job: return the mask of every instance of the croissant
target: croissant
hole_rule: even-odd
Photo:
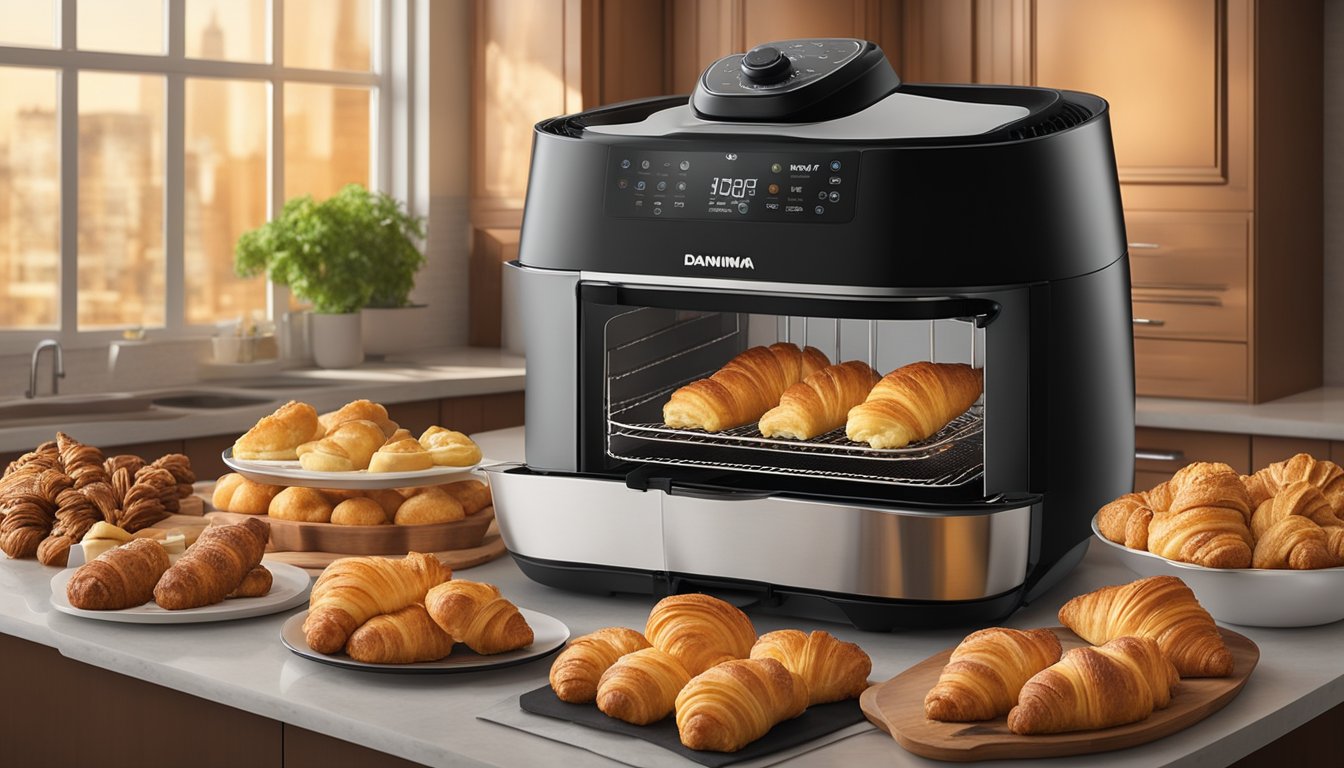
[[[457,467],[467,467],[478,463],[483,456],[479,448],[466,434],[431,425],[420,437],[418,441],[430,454],[434,465]]]
[[[1305,517],[1292,515],[1282,519],[1270,527],[1256,542],[1253,552],[1252,567],[1266,569],[1287,569],[1302,570],[1331,567],[1338,564],[1338,559],[1331,553],[1325,530]]]
[[[806,634],[798,630],[788,629],[768,633],[757,639],[750,652],[750,658],[773,658],[782,663],[786,668],[802,677],[809,690],[809,705],[825,703],[858,697],[867,688],[867,678],[872,666],[870,657],[856,644],[839,640],[827,632],[817,631]]]
[[[435,661],[450,655],[454,640],[432,620],[423,605],[414,603],[396,611],[372,617],[353,632],[345,646],[346,653],[354,660],[366,663],[398,664]]]
[[[551,687],[560,700],[572,703],[587,703],[595,700],[598,684],[604,672],[620,658],[626,654],[651,647],[647,639],[637,631],[622,627],[608,627],[577,638],[556,658],[550,670],[549,680]]]
[[[321,439],[299,445],[296,450],[301,466],[307,471],[355,471],[367,468],[374,453],[383,445],[385,438],[381,429],[376,423],[366,420],[351,420],[340,423]]]
[[[375,615],[394,612],[413,603],[422,602],[430,588],[451,577],[451,572],[433,555],[411,552],[403,559],[394,560],[375,556],[342,558],[328,565],[315,582],[310,597],[310,610],[303,627],[306,641],[315,652],[331,654],[341,650],[355,629]]]
[[[1015,734],[1038,734],[1102,728],[1144,720],[1155,709],[1165,708],[1180,677],[1152,639],[1126,636],[1114,639],[1102,646],[1075,648],[1065,653],[1059,662],[1037,674],[1024,685],[1017,705],[1009,712],[1007,725]]]
[[[249,572],[260,563],[269,535],[269,524],[257,518],[249,518],[238,524],[206,528],[191,547],[163,575],[154,588],[153,595],[157,604],[167,610],[187,609],[218,603],[237,588]]]
[[[747,658],[756,639],[755,631],[750,620],[741,610],[722,600],[704,594],[687,594],[666,597],[653,606],[644,633],[652,646],[677,657],[690,675],[694,676],[724,661]]]
[[[234,458],[252,460],[284,460],[297,458],[296,450],[299,445],[311,440],[319,428],[317,413],[311,405],[295,401],[289,401],[271,414],[261,419],[247,432],[236,440],[232,448]]]
[[[854,442],[865,442],[875,449],[898,448],[930,437],[972,406],[983,392],[983,371],[964,364],[944,364],[921,361],[898,368],[885,376],[870,391],[865,401],[849,411],[846,423],[846,436]]]
[[[270,590],[273,583],[273,576],[269,569],[262,565],[257,565],[246,574],[242,581],[226,598],[237,598],[258,597],[266,595]]]
[[[733,753],[764,735],[776,724],[800,715],[807,707],[808,691],[803,679],[772,658],[727,661],[691,679],[679,693],[675,702],[676,722],[682,744],[691,749]]]
[[[1149,529],[1148,550],[1165,558],[1213,568],[1245,568],[1251,565],[1250,499],[1240,476],[1226,464],[1198,462],[1182,468],[1168,481],[1172,497],[1169,509],[1155,510]]]
[[[678,694],[691,678],[680,662],[667,653],[650,647],[624,655],[601,675],[595,698],[598,709],[608,716],[637,725],[645,725],[661,720],[672,712]]]
[[[432,619],[456,641],[464,643],[474,652],[484,655],[496,654],[528,646],[534,641],[533,631],[514,604],[500,596],[499,590],[494,585],[453,579],[431,588],[425,598],[424,603]]]
[[[1344,521],[1337,516],[1333,508],[1317,486],[1308,481],[1294,481],[1283,486],[1271,497],[1260,502],[1255,506],[1251,519],[1251,528],[1254,539],[1261,539],[1273,525],[1288,516],[1300,516],[1310,520],[1321,527],[1344,527]]]
[[[155,585],[169,567],[169,559],[165,549],[159,542],[151,539],[136,539],[122,546],[114,548],[78,568],[67,583],[66,594],[70,604],[76,608],[88,610],[118,610],[143,605],[153,598]]]
[[[806,440],[842,426],[850,409],[863,401],[880,377],[865,361],[849,361],[822,368],[784,391],[777,406],[768,411],[760,418],[759,429],[763,436]]]
[[[924,712],[929,719],[948,722],[967,722],[993,719],[1005,714],[1016,704],[1023,685],[1036,674],[1060,660],[1061,645],[1054,633],[1046,628],[1024,631],[996,627],[977,631],[967,636],[953,651],[936,684],[924,698]]]
[[[1147,550],[1149,529],[1154,514],[1154,510],[1146,493],[1128,493],[1102,507],[1097,514],[1097,524],[1101,534],[1109,540],[1132,549]]]
[[[664,423],[673,428],[691,428],[717,432],[757,421],[765,412],[776,405],[785,389],[829,364],[824,354],[811,346],[801,350],[792,343],[777,343],[767,347],[751,347],[735,357],[708,378],[695,381],[676,390],[663,408]]]
[[[1300,453],[1284,461],[1271,464],[1250,476],[1242,478],[1250,496],[1252,510],[1278,493],[1282,488],[1296,481],[1305,481],[1317,487],[1337,514],[1344,514],[1344,470],[1333,462],[1318,460],[1305,453]]]
[[[1193,592],[1182,580],[1174,576],[1163,575],[1140,579],[1127,584],[1104,587],[1074,598],[1063,605],[1057,614],[1060,622],[1089,643],[1098,645],[1122,636],[1146,637],[1154,640],[1182,677],[1223,677],[1233,673],[1233,660],[1210,614],[1200,605]]]

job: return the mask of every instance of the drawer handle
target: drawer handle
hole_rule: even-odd
[[[1133,289],[1144,290],[1158,290],[1193,291],[1226,292],[1228,288],[1228,284],[1164,282],[1135,281],[1131,284]]]
[[[1135,459],[1139,460],[1177,462],[1184,460],[1184,452],[1179,450],[1169,451],[1165,451],[1142,449],[1135,450]]]
[[[1132,300],[1136,302],[1163,304],[1169,304],[1214,307],[1223,307],[1222,301],[1216,297],[1196,296],[1160,296],[1145,294],[1132,294]]]
[[[1155,250],[1161,248],[1161,245],[1157,243],[1147,242],[1129,242],[1128,247],[1132,250],[1138,249],[1147,250]]]
[[[1132,321],[1134,325],[1151,326],[1156,327],[1165,326],[1165,320],[1159,319],[1154,319],[1138,317],[1134,317]]]

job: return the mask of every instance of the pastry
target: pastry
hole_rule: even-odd
[[[1250,529],[1250,499],[1240,476],[1226,464],[1198,462],[1181,468],[1168,483],[1172,499],[1168,508],[1155,510],[1149,527],[1148,550],[1169,559],[1215,568],[1246,568],[1252,564],[1252,541]]]
[[[251,429],[235,441],[232,451],[234,459],[251,460],[292,460],[297,458],[296,450],[298,446],[311,440],[318,427],[317,414],[311,405],[295,401],[289,401],[274,412],[258,421]]]
[[[829,364],[824,354],[811,346],[800,350],[795,344],[780,342],[767,347],[751,347],[735,357],[708,378],[695,381],[676,390],[663,408],[664,421],[668,427],[701,429],[716,432],[757,421],[766,411],[778,404],[781,396],[787,388]]]
[[[1273,496],[1261,502],[1252,514],[1251,529],[1255,542],[1251,564],[1257,568],[1278,568],[1309,569],[1338,566],[1344,559],[1344,524],[1318,487],[1309,481],[1301,480],[1282,486]]]
[[[422,604],[415,603],[393,612],[374,616],[355,629],[346,644],[345,651],[354,660],[365,663],[400,664],[435,661],[447,657],[452,649],[454,640],[432,620]]]
[[[1114,639],[1099,647],[1074,648],[1065,653],[1059,662],[1032,677],[1022,688],[1018,704],[1008,713],[1007,725],[1016,734],[1040,734],[1104,728],[1144,720],[1155,710],[1165,708],[1179,680],[1177,672],[1152,639],[1125,636]]]
[[[1062,649],[1058,638],[1049,629],[1021,630],[993,627],[971,633],[954,649],[937,682],[924,698],[924,712],[929,719],[947,722],[969,722],[994,719],[1007,713],[1017,703],[1020,690],[1027,681],[1042,670],[1059,661]]]
[[[501,597],[497,588],[488,584],[459,580],[450,580],[433,587],[425,597],[424,604],[433,620],[458,642],[462,642],[478,654],[491,655],[513,650],[530,645],[534,638],[533,631],[515,605]]]
[[[414,437],[408,429],[398,427],[391,435],[389,435],[384,441],[384,445],[406,439],[413,439]]]
[[[1288,459],[1269,465],[1250,476],[1242,478],[1250,497],[1252,510],[1266,500],[1278,494],[1281,489],[1294,482],[1301,481],[1315,485],[1338,515],[1344,515],[1344,470],[1332,461],[1318,460],[1305,453],[1300,453]]]
[[[419,437],[419,443],[430,453],[433,463],[440,466],[461,467],[473,466],[481,461],[482,455],[478,446],[465,434],[449,430],[439,426],[431,426]]]
[[[964,364],[951,364],[920,361],[899,368],[887,374],[873,387],[864,401],[849,411],[846,422],[846,435],[851,441],[868,443],[874,449],[900,448],[930,437],[971,407],[983,392],[983,371]]]
[[[677,658],[693,677],[724,661],[747,658],[757,637],[750,620],[741,610],[722,600],[703,594],[672,595],[659,601],[651,611],[644,634],[651,644]]]
[[[457,499],[437,487],[430,487],[403,501],[396,511],[394,521],[397,525],[415,525],[453,522],[465,518],[465,511]]]
[[[307,471],[332,472],[346,472],[366,469],[373,454],[383,445],[385,438],[379,426],[372,421],[355,419],[343,422],[335,426],[321,439],[300,445],[296,450],[301,466]]]
[[[343,422],[354,420],[368,420],[378,425],[385,437],[392,435],[398,428],[397,424],[389,418],[386,408],[382,405],[365,399],[360,399],[346,404],[338,410],[322,414],[319,418],[319,422],[324,434],[328,434]]]
[[[388,523],[387,515],[381,505],[373,499],[365,497],[356,497],[341,502],[334,507],[331,513],[330,522],[337,525],[382,525]]]
[[[674,657],[651,646],[622,656],[602,674],[597,687],[595,699],[598,709],[610,717],[637,725],[646,725],[660,720],[672,713],[678,694],[690,679],[690,675]]]
[[[429,453],[418,441],[411,437],[381,446],[373,455],[368,466],[368,472],[407,472],[431,469],[434,465]]]
[[[314,522],[323,523],[330,522],[333,509],[332,504],[324,493],[318,489],[296,486],[291,486],[280,491],[272,500],[268,509],[268,515],[274,518],[299,522]]]
[[[216,509],[234,513],[260,515],[267,514],[272,499],[282,490],[281,486],[254,482],[236,473],[230,473],[219,477],[212,494],[211,504]]]
[[[413,552],[398,560],[374,556],[341,558],[328,565],[315,582],[310,595],[310,610],[303,627],[306,641],[314,651],[328,654],[340,651],[353,631],[373,616],[394,612],[414,603],[423,602],[429,589],[451,577],[451,572],[432,555]]]
[[[767,633],[758,638],[750,652],[750,658],[774,658],[791,671],[801,676],[809,689],[809,705],[826,703],[858,697],[868,686],[867,677],[871,670],[871,658],[855,643],[841,641],[825,631],[814,631],[808,634],[792,628]]]
[[[1057,614],[1060,622],[1089,643],[1099,645],[1121,636],[1148,637],[1155,641],[1182,677],[1222,677],[1233,673],[1233,658],[1210,614],[1200,605],[1191,589],[1179,577],[1163,575],[1140,579],[1123,585],[1109,586],[1075,597],[1063,605]]]
[[[461,504],[466,515],[473,515],[492,504],[490,487],[482,481],[474,479],[470,479],[442,485],[438,487],[457,500]]]
[[[675,701],[676,721],[681,743],[690,749],[724,752],[735,752],[764,735],[776,724],[799,715],[806,709],[808,698],[807,686],[801,678],[773,658],[729,660],[692,678],[680,692]]]
[[[864,361],[848,361],[820,369],[784,391],[777,406],[766,412],[759,420],[759,430],[763,436],[806,440],[833,430],[845,424],[850,409],[863,402],[881,376]]]
[[[241,524],[208,527],[181,558],[166,571],[153,590],[154,601],[166,610],[181,610],[219,603],[240,586],[248,572],[259,564],[269,537],[269,525],[258,518],[248,518]]]
[[[558,655],[550,670],[549,681],[552,689],[560,700],[572,703],[587,703],[595,700],[598,683],[604,673],[616,660],[629,653],[651,647],[647,639],[637,631],[622,627],[608,627],[580,637],[572,641],[567,648]]]
[[[1147,494],[1134,492],[1126,494],[1102,507],[1097,514],[1097,526],[1102,535],[1110,541],[1121,544],[1132,549],[1147,550],[1149,529],[1154,512]]]
[[[236,598],[259,597],[268,594],[273,583],[273,575],[265,566],[259,564],[248,571],[238,586],[225,597],[227,598]]]
[[[397,510],[403,502],[405,498],[401,493],[394,489],[372,489],[365,491],[366,497],[375,501],[381,506],[389,523],[393,521]]]
[[[73,607],[86,610],[118,610],[142,605],[153,598],[155,585],[169,567],[169,557],[159,542],[147,539],[140,539],[112,549],[79,567],[67,583],[66,592],[67,598]]]

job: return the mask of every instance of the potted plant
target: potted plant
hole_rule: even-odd
[[[347,367],[363,361],[360,309],[374,304],[405,305],[414,282],[414,274],[425,261],[415,242],[424,236],[423,220],[405,212],[396,199],[352,183],[321,203],[307,195],[287,201],[278,217],[240,236],[235,249],[235,271],[243,277],[266,273],[272,281],[289,286],[297,298],[312,305],[311,327],[314,361],[321,367]]]

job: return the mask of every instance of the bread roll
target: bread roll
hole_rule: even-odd
[[[426,470],[434,466],[430,453],[415,439],[408,438],[382,446],[372,457],[368,467],[368,472],[404,472]]]
[[[465,518],[465,512],[461,504],[449,494],[434,486],[404,501],[396,511],[394,522],[400,525],[415,525],[453,522]]]
[[[419,443],[429,452],[434,465],[456,467],[469,467],[481,461],[482,454],[478,446],[465,434],[449,430],[439,426],[431,426],[419,437]]]
[[[340,525],[382,525],[388,522],[386,514],[380,504],[371,498],[361,497],[344,500],[336,505],[331,513],[330,523]]]
[[[271,502],[281,490],[281,486],[254,482],[236,473],[229,473],[218,479],[210,502],[214,508],[232,513],[262,515],[267,514]]]
[[[289,401],[274,412],[260,420],[233,444],[233,458],[247,460],[297,460],[296,448],[300,445],[311,440],[319,427],[316,411],[311,405],[295,401]]]
[[[287,488],[275,496],[268,509],[269,517],[300,522],[330,522],[333,508],[330,502],[322,492],[316,489],[296,486]]]
[[[367,468],[370,458],[382,445],[385,438],[380,427],[372,421],[357,419],[339,423],[322,439],[300,445],[296,450],[302,467],[309,471],[349,472]]]
[[[441,489],[458,500],[467,515],[475,514],[493,503],[489,486],[479,480],[471,479],[442,485]]]
[[[337,410],[323,414],[318,418],[321,425],[329,435],[341,423],[353,420],[365,420],[372,421],[380,427],[385,437],[392,435],[398,428],[397,424],[389,418],[385,407],[380,404],[364,399],[360,399],[346,404]]]
[[[367,491],[365,495],[379,504],[385,513],[386,521],[390,523],[394,520],[396,512],[406,497],[394,489],[372,489]]]

